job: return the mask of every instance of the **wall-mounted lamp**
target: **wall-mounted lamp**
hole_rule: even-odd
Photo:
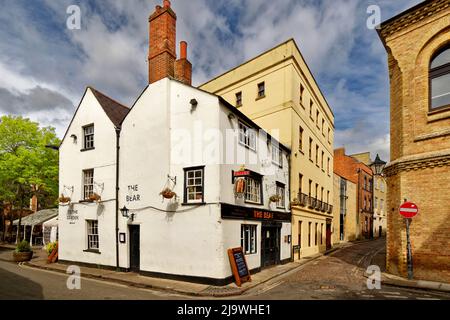
[[[77,143],[77,136],[74,134],[72,134],[71,137],[73,139],[73,143]]]
[[[191,99],[190,103],[191,105],[191,110],[195,110],[196,109],[198,105],[198,101],[195,99]]]
[[[129,211],[129,210],[125,205],[121,210],[120,208],[121,213],[124,218],[130,218],[131,216],[131,221],[134,221],[135,215],[133,212],[130,216]]]

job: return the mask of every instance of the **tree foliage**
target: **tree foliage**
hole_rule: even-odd
[[[23,208],[27,205],[30,198],[33,194],[37,196],[42,206],[47,207],[55,205],[58,194],[58,152],[45,147],[51,145],[59,145],[60,142],[56,135],[54,128],[48,127],[40,128],[39,124],[21,117],[7,116],[0,117],[0,201],[11,203],[14,207]]]

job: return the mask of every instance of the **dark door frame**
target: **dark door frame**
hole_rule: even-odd
[[[130,271],[135,272],[139,272],[140,270],[140,225],[130,225],[128,226],[129,230],[129,247],[130,267]]]
[[[281,260],[281,232],[282,224],[280,223],[263,223],[261,227],[261,247],[260,245],[261,251],[261,269],[270,267],[276,265],[280,264]],[[275,247],[276,251],[275,255],[275,259],[274,263],[269,265],[265,265],[266,259],[265,250],[266,250],[265,246],[265,242],[267,229],[273,229],[275,233],[276,241],[277,246]]]

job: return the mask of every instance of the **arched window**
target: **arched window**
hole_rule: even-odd
[[[430,110],[441,109],[441,108],[450,107],[450,45],[448,45],[436,53],[431,61],[430,68],[430,91],[431,93]]]

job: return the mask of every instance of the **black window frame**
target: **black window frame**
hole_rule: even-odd
[[[183,204],[181,205],[201,205],[205,204],[205,166],[203,165],[204,166],[199,166],[183,168],[184,172],[183,194]],[[188,194],[187,190],[188,186],[187,184],[188,172],[189,172],[192,171],[201,171],[202,173],[202,197],[201,201],[198,201],[188,200]]]
[[[246,189],[244,195],[244,199],[245,203],[253,204],[258,205],[263,205],[264,203],[263,184],[263,176],[255,172],[251,171],[250,170],[250,175],[245,177],[246,181]],[[247,180],[252,179],[259,182],[260,184],[260,197],[259,202],[251,201],[252,200],[247,200],[247,189],[249,181]]]

